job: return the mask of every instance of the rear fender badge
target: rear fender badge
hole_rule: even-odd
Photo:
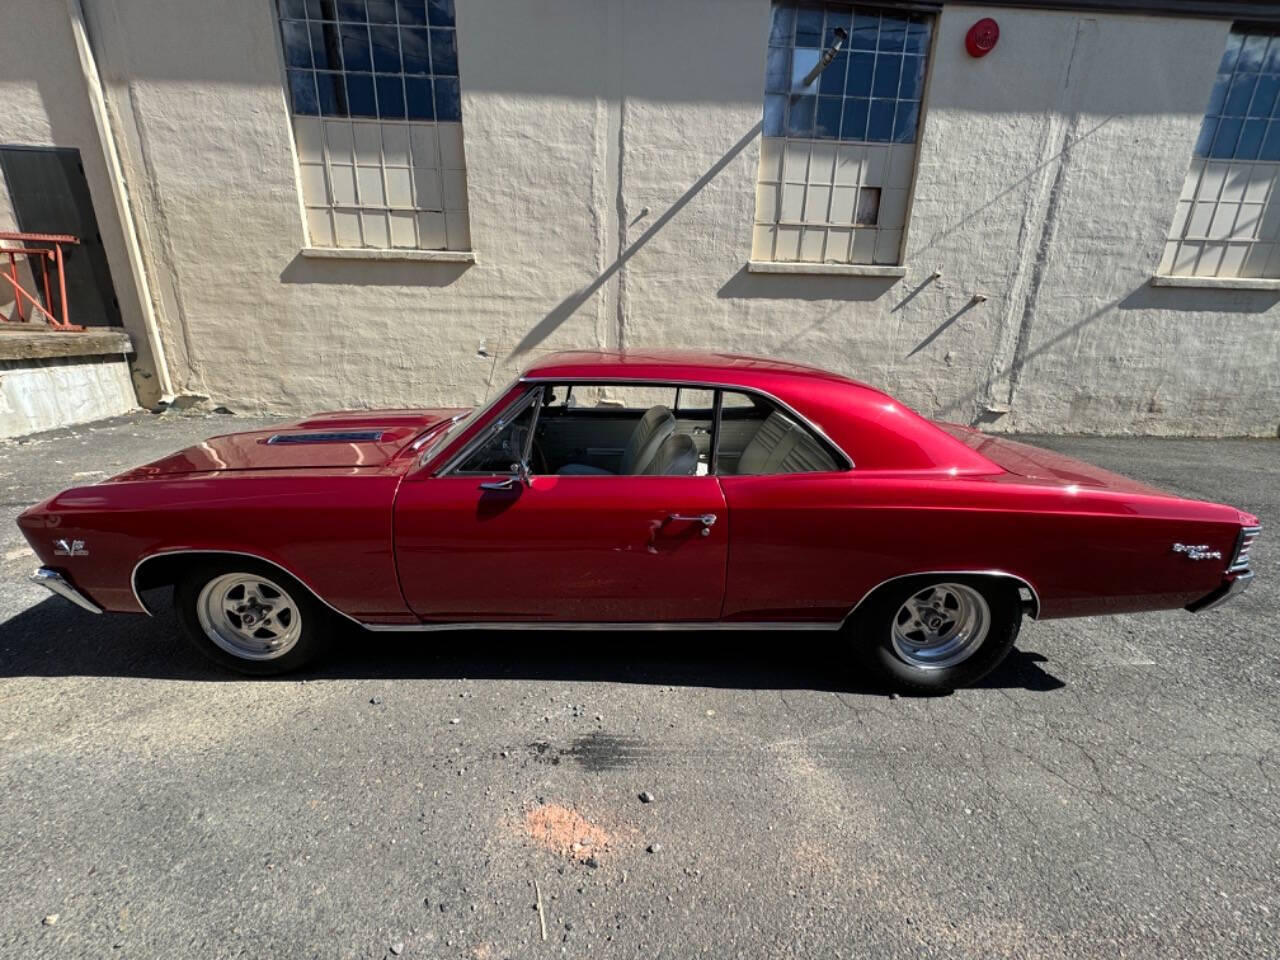
[[[1176,541],[1172,546],[1172,552],[1185,554],[1190,559],[1195,561],[1204,560],[1219,560],[1223,558],[1220,551],[1210,549],[1209,545],[1186,545]]]
[[[86,548],[85,540],[78,540],[58,539],[54,541],[54,554],[61,556],[86,556],[90,553]]]

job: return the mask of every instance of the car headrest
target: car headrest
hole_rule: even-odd
[[[675,431],[676,421],[670,409],[662,405],[655,405],[646,411],[633,430],[623,454],[619,473],[626,475],[646,474],[661,445]]]
[[[698,463],[698,450],[692,438],[688,434],[673,433],[663,441],[645,474],[651,475],[667,475],[678,476],[695,475]]]

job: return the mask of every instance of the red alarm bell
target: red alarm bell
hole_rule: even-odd
[[[976,22],[968,31],[965,38],[966,49],[970,56],[977,58],[983,57],[994,48],[999,38],[999,26],[993,18],[983,18]]]

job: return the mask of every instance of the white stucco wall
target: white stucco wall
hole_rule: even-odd
[[[748,274],[769,6],[766,0],[456,0],[474,264],[307,260],[273,8],[269,0],[85,0],[178,385],[244,412],[476,400],[532,353],[572,346],[690,346],[771,354],[824,364],[884,387],[923,412],[1000,429],[1195,434],[1275,434],[1280,420],[1280,312],[1276,293],[1150,288],[1227,30],[1225,21],[946,6],[937,23],[902,280]],[[0,38],[0,135],[32,137],[48,110],[7,107],[31,101],[31,57],[12,58],[8,36]],[[964,54],[963,32],[985,14],[1001,22],[1001,44],[982,61]]]
[[[915,358],[923,362],[885,371],[886,381],[921,376],[936,382],[948,364],[965,366],[971,383],[937,399],[943,415],[984,420],[987,406],[1012,409],[993,424],[1012,429],[1160,433],[1275,433],[1280,419],[1280,341],[1276,292],[1156,288],[1147,284],[1159,260],[1229,24],[1202,20],[1000,11],[1001,42],[987,59],[972,61],[962,51],[962,31],[986,10],[948,6],[939,33],[908,257],[914,268],[905,288],[937,266],[953,292],[926,318],[927,300],[911,313],[919,336],[960,306],[970,289],[988,296],[954,324],[974,330],[967,343],[948,329]]]
[[[86,85],[79,65],[65,3],[48,0],[5,0],[0,15],[0,145],[73,147],[79,149],[125,330],[129,331],[138,353],[131,367],[135,391],[145,405],[154,404],[160,395],[149,350],[141,310],[130,273],[121,226],[116,213],[101,144],[92,117]],[[0,182],[0,230],[17,229],[7,191]],[[0,292],[0,308],[4,308],[5,294]]]

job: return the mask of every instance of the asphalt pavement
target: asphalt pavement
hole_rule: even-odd
[[[14,526],[0,523],[0,957],[505,958],[570,957],[1268,958],[1280,956],[1280,664],[1275,626],[1280,597],[1280,441],[1059,438],[1027,438],[1186,495],[1231,502],[1262,517],[1255,586],[1220,611],[1025,623],[1013,656],[979,687],[936,698],[895,698],[841,669],[832,637],[599,633],[353,635],[315,672],[277,680],[245,680],[212,670],[178,638],[173,617],[92,616],[24,581],[35,562]],[[64,486],[93,481],[214,433],[258,425],[238,418],[140,415],[0,445],[0,499],[10,515]]]

